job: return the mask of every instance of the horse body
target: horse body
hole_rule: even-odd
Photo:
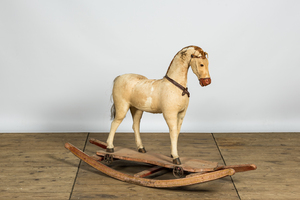
[[[130,108],[133,119],[133,129],[135,134],[136,144],[140,152],[145,152],[145,150],[140,137],[140,120],[144,111],[152,113],[162,113],[169,127],[171,142],[171,154],[174,160],[172,161],[176,164],[180,164],[179,157],[177,151],[177,142],[181,127],[189,102],[189,97],[181,90],[164,77],[163,79],[156,80],[148,79],[144,76],[136,74],[125,74],[115,78],[112,95],[114,103],[113,107],[115,108],[114,120],[112,121],[111,128],[107,141],[107,151],[113,151],[113,140],[116,130]],[[200,48],[195,46],[189,46],[178,52],[173,59],[166,74],[169,77],[175,81],[183,87],[186,87],[187,81],[187,74],[189,66],[191,66],[193,71],[198,78],[201,86],[205,86],[210,84],[210,78],[208,70],[208,61],[206,57],[207,53]]]
[[[162,89],[161,84],[162,80],[153,80],[145,78],[136,83],[132,91],[132,95],[130,101],[130,102],[132,106],[137,108],[137,109],[152,113],[160,113],[162,112],[160,102],[161,104],[161,93]]]

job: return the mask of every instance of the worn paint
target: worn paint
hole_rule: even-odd
[[[144,106],[147,107],[151,107],[152,103],[152,97],[147,97],[147,99]]]

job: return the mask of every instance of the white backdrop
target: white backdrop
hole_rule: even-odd
[[[159,79],[163,77],[174,55],[182,48],[189,45],[197,45],[209,53],[210,69],[212,84],[204,88],[199,85],[196,76],[190,71],[188,77],[188,85],[191,95],[189,108],[182,127],[182,132],[276,132],[283,131],[300,132],[300,126],[300,55],[300,0],[258,0],[246,1],[234,0],[228,1],[218,0],[204,1],[179,0],[125,1],[121,0],[105,1],[52,0],[46,1],[22,0],[2,0],[0,4],[0,89],[1,93],[0,104],[0,132],[12,132],[109,131],[110,125],[110,98],[113,79],[120,74],[129,73],[136,73]],[[168,132],[167,126],[162,116],[145,113],[141,125],[141,132]],[[127,132],[131,131],[132,120],[129,114],[118,130]]]

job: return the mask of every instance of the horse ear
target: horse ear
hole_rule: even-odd
[[[207,57],[209,57],[207,52],[205,52],[205,57],[209,58]]]

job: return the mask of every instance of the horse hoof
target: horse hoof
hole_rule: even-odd
[[[106,152],[110,153],[114,153],[114,148],[106,148]]]
[[[139,148],[138,151],[138,152],[142,153],[146,153],[146,151],[144,147],[143,148]]]
[[[180,165],[181,165],[181,162],[179,158],[175,158],[177,159],[173,159],[173,164]]]

